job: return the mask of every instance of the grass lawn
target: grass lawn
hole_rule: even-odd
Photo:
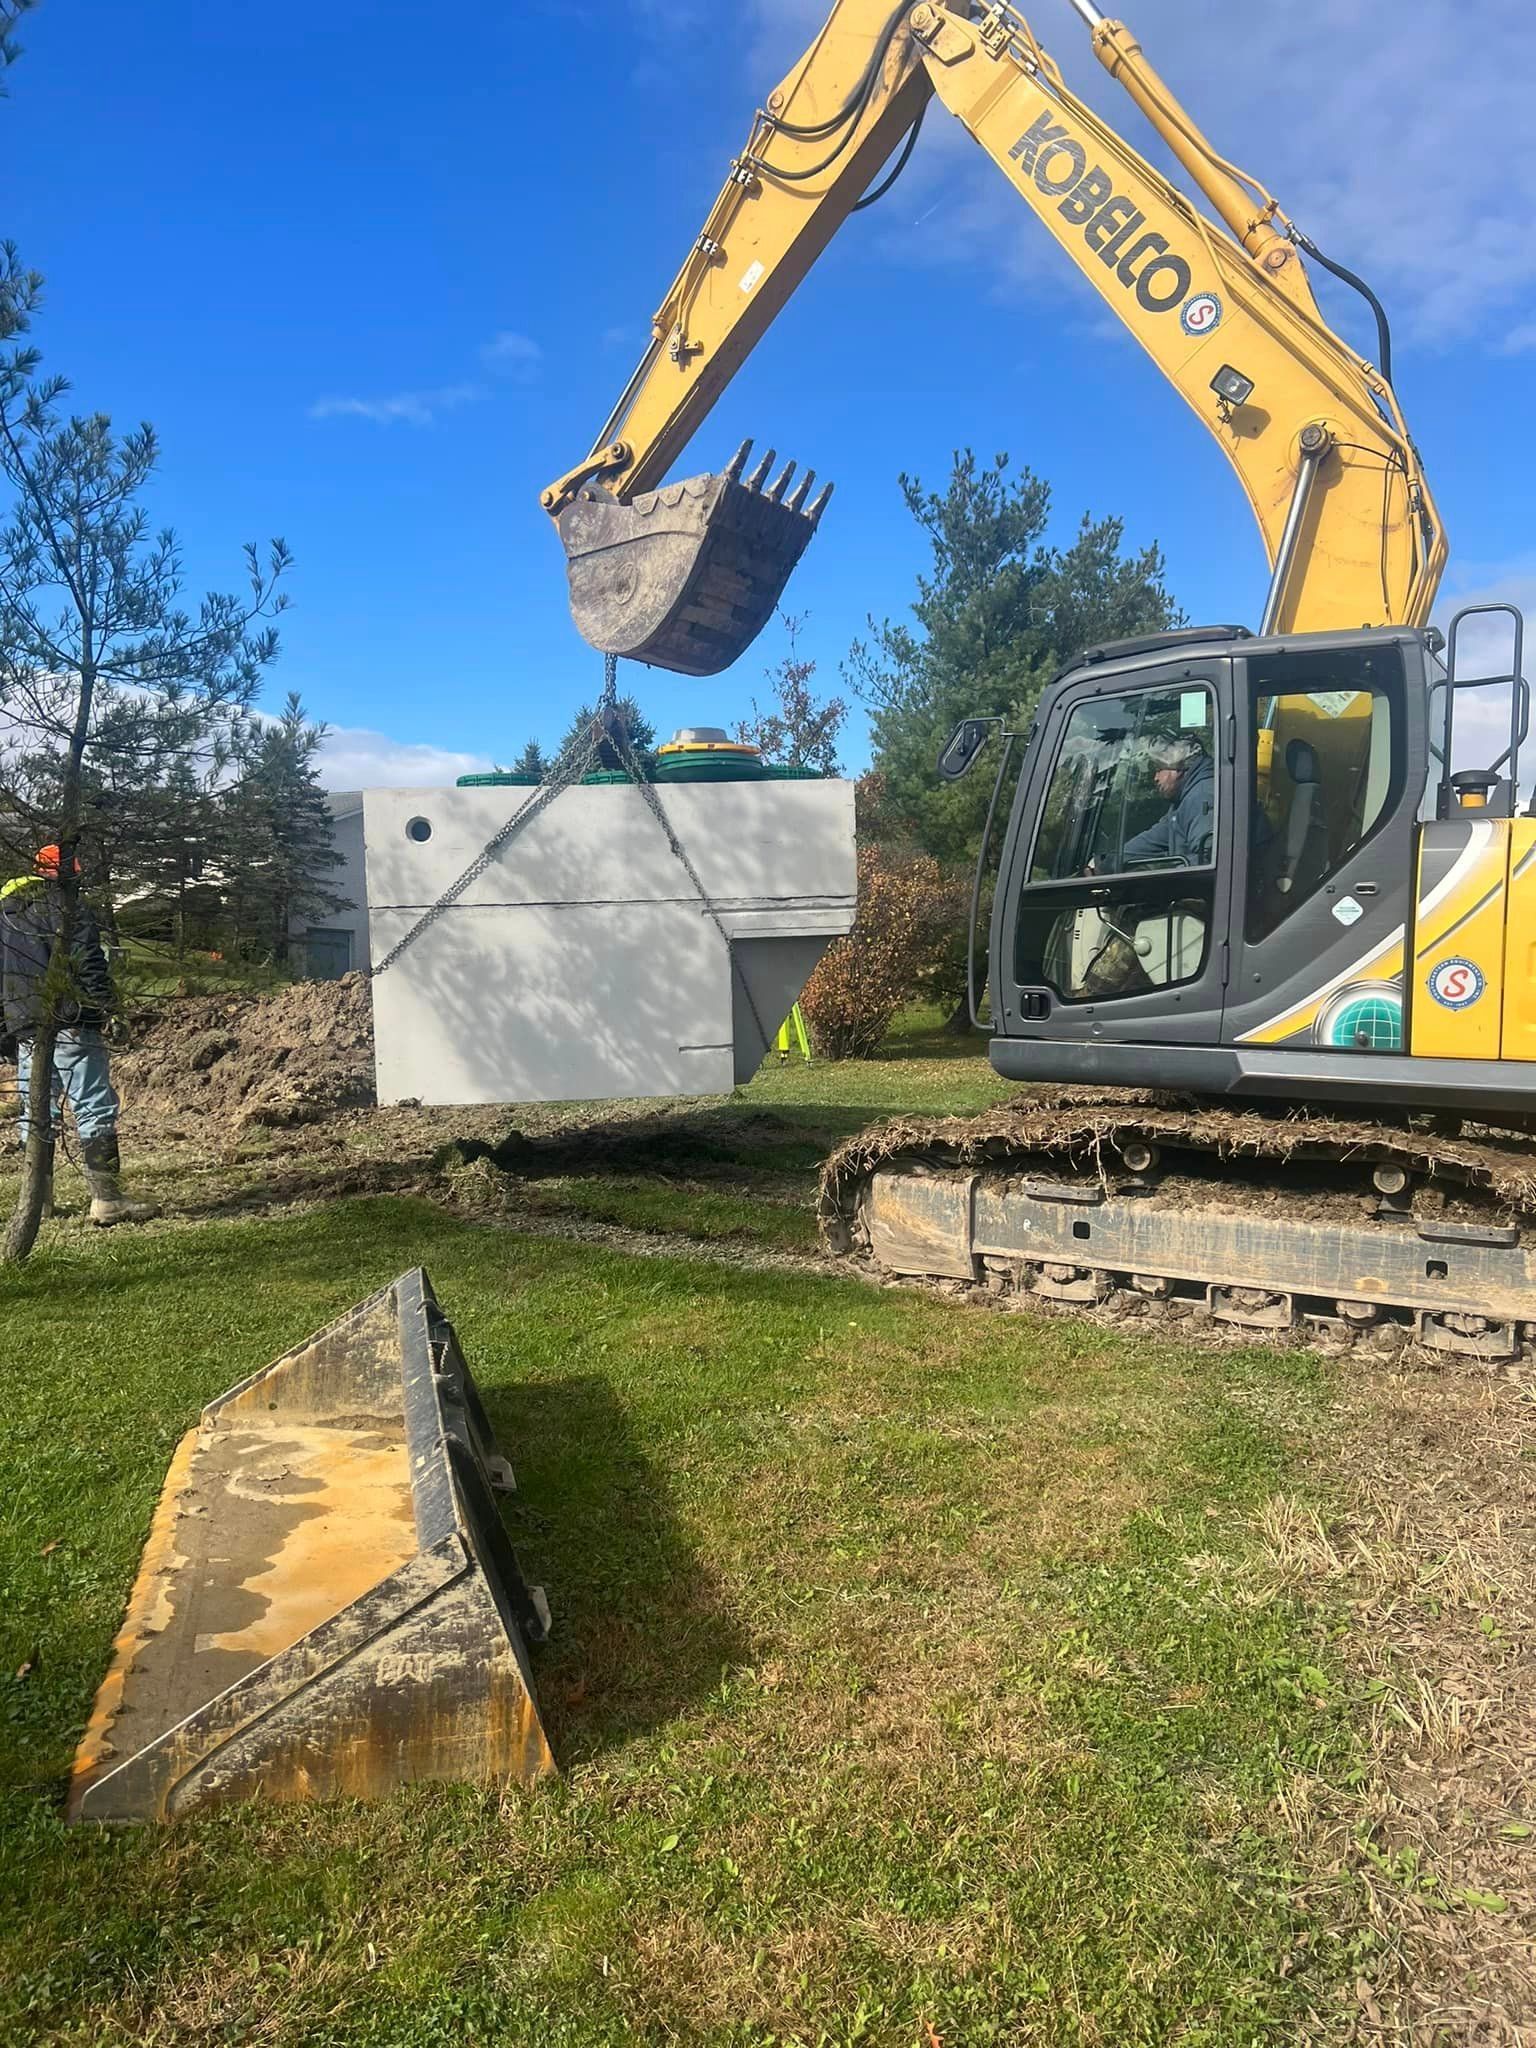
[[[1307,1496],[1297,1457],[1326,1426],[1326,1368],[1298,1353],[1155,1346],[1099,1328],[959,1311],[945,1302],[804,1273],[746,1272],[678,1255],[645,1260],[450,1216],[424,1201],[375,1197],[274,1218],[97,1235],[57,1228],[23,1272],[0,1276],[7,1388],[0,1564],[0,2037],[3,2043],[599,2044],[1155,2044],[1205,2048],[1341,2038],[1372,1943],[1353,1879],[1309,1867],[1283,1822],[1292,1783],[1347,1784],[1359,1762],[1357,1717],[1335,1656],[1333,1616],[1265,1577],[1255,1520],[1275,1493]],[[67,1832],[60,1823],[61,1779],[105,1661],[172,1444],[202,1402],[415,1262],[428,1267],[523,1481],[510,1524],[531,1576],[547,1585],[557,1627],[535,1668],[563,1779],[534,1795],[420,1787],[378,1806],[229,1811],[163,1831]],[[741,1111],[781,1088],[792,1122],[853,1108],[856,1080],[896,1107],[880,1061],[860,1072],[766,1074]],[[939,1048],[900,1084],[945,1108]]]
[[[810,1252],[818,1243],[812,1200],[821,1161],[840,1139],[896,1113],[961,1114],[988,1108],[1019,1090],[991,1071],[980,1035],[947,1033],[938,1010],[916,1007],[902,1014],[879,1056],[867,1061],[778,1060],[771,1055],[754,1081],[731,1096],[673,1108],[635,1124],[617,1123],[612,1142],[595,1149],[583,1124],[563,1155],[530,1180],[524,1159],[501,1181],[482,1175],[513,1210],[541,1216],[569,1216],[664,1235],[740,1243],[784,1252]],[[526,1114],[515,1109],[500,1113],[504,1124],[527,1122]]]

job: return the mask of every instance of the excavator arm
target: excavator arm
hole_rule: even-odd
[[[1271,195],[1219,156],[1148,64],[1126,29],[1076,0],[1102,65],[1126,88],[1216,215],[1199,210],[1070,89],[1020,13],[1002,0],[974,20],[967,0],[930,0],[893,9],[887,0],[839,0],[815,42],[757,115],[746,146],[654,322],[651,343],[590,456],[542,495],[567,550],[573,615],[592,645],[693,674],[714,673],[736,659],[766,622],[831,493],[808,502],[811,478],[792,488],[793,464],[770,483],[771,456],[747,477],[745,448],[725,472],[666,485],[661,479],[761,335],[935,95],[984,149],[1067,255],[1197,412],[1235,467],[1261,530],[1272,577],[1263,626],[1274,633],[1427,620],[1446,558],[1446,540],[1386,372],[1352,351],[1322,320],[1298,249],[1306,245]]]

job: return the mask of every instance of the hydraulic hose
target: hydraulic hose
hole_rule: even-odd
[[[829,135],[846,121],[854,120],[863,110],[892,40],[909,13],[908,0],[894,10],[881,35],[864,73],[841,109],[822,123],[803,125],[771,117],[775,129],[797,140],[817,140]]]
[[[1327,257],[1310,237],[1293,227],[1292,232],[1298,246],[1332,275],[1355,290],[1364,298],[1374,314],[1378,335],[1378,367],[1384,380],[1390,385],[1392,381],[1392,341],[1388,316],[1382,303],[1368,284],[1357,274]]]
[[[908,132],[906,139],[894,168],[881,184],[870,192],[850,210],[855,213],[873,206],[889,192],[899,179],[911,158],[923,125],[928,103],[925,102]]]

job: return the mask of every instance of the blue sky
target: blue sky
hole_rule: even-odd
[[[800,52],[829,0],[537,0],[429,11],[394,0],[323,0],[288,15],[181,0],[42,0],[0,112],[6,178],[0,225],[48,280],[35,338],[87,408],[157,425],[164,453],[151,511],[182,534],[192,588],[235,583],[240,542],[282,533],[298,559],[270,705],[289,686],[334,727],[331,780],[433,783],[559,734],[601,669],[568,622],[561,553],[536,500],[540,486],[581,457],[604,419],[758,101]],[[1192,618],[1254,618],[1265,582],[1257,536],[1224,460],[1132,344],[1112,329],[987,162],[936,112],[906,180],[881,207],[849,224],[696,439],[682,470],[716,468],[748,432],[838,481],[838,497],[788,594],[828,687],[863,621],[907,604],[924,551],[898,500],[898,470],[940,481],[956,446],[1008,451],[1053,481],[1063,536],[1085,509],[1124,515],[1130,543],[1163,542],[1173,590]],[[1453,537],[1450,591],[1536,598],[1530,459],[1536,440],[1536,138],[1528,113],[1536,28],[1489,0],[1422,0],[1396,21],[1356,0],[1144,0],[1131,15],[1149,53],[1222,145],[1266,179],[1328,252],[1370,275],[1395,315],[1398,386]],[[637,670],[634,681],[660,727],[741,714],[784,642],[776,627],[726,676],[701,682]],[[1076,85],[1114,107],[1066,0],[1043,0],[1032,18]],[[1348,298],[1328,303],[1363,348],[1371,341]],[[845,753],[853,766],[866,755],[857,721]],[[1133,108],[1113,117],[1143,143]]]

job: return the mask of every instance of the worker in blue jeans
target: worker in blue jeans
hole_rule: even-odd
[[[70,980],[54,1048],[46,1207],[51,1210],[53,1154],[67,1103],[80,1138],[83,1168],[91,1193],[91,1221],[102,1226],[143,1221],[157,1213],[153,1206],[123,1195],[118,1140],[119,1100],[113,1087],[103,1028],[113,995],[96,921],[86,904],[77,903],[69,964]],[[31,1131],[28,1111],[33,1039],[41,1013],[42,989],[62,913],[59,847],[46,845],[37,855],[33,873],[0,886],[0,991],[5,1033],[15,1040],[22,1105],[20,1144],[24,1151]]]

